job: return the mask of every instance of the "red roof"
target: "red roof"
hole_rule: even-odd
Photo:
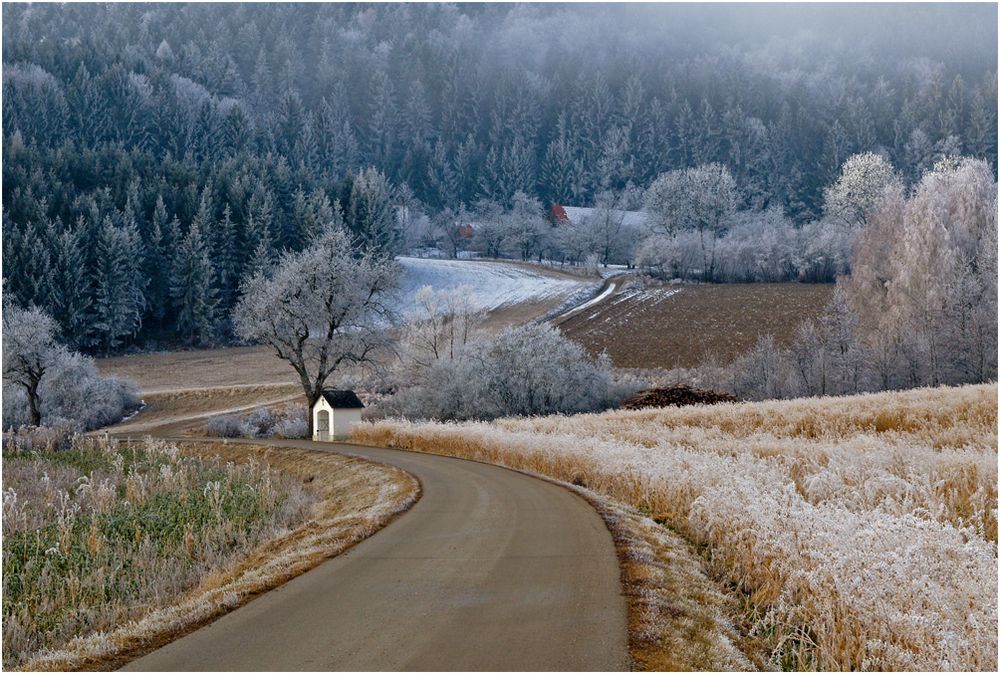
[[[555,224],[561,224],[568,223],[569,219],[565,210],[560,204],[553,204],[550,210],[550,220]]]

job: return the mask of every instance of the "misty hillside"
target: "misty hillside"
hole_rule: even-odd
[[[3,175],[5,288],[23,304],[38,303],[56,317],[68,339],[82,348],[109,351],[154,337],[195,341],[227,332],[226,317],[245,272],[273,260],[281,249],[301,249],[318,222],[341,220],[366,242],[399,252],[411,235],[364,230],[366,194],[432,216],[485,200],[511,209],[519,192],[546,208],[549,204],[592,205],[601,195],[646,189],[662,172],[719,162],[733,174],[742,209],[780,213],[797,226],[821,217],[823,193],[850,155],[868,150],[883,154],[911,185],[943,155],[983,157],[996,169],[996,8],[991,6],[706,6],[200,5],[5,5],[3,9]],[[211,285],[211,325],[183,305],[190,284]]]

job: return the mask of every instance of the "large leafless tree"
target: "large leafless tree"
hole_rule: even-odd
[[[396,264],[380,255],[352,251],[349,239],[342,231],[331,228],[322,232],[308,248],[300,252],[284,254],[269,272],[259,271],[245,283],[241,298],[234,310],[234,322],[237,333],[245,340],[271,345],[279,357],[289,362],[298,375],[310,408],[320,397],[328,379],[342,366],[373,364],[379,348],[387,342],[386,330],[392,318],[391,300],[397,284]],[[309,433],[313,430],[310,414]]]

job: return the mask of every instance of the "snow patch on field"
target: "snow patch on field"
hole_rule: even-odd
[[[611,283],[603,292],[586,302],[569,310],[557,317],[558,318],[567,317],[592,306],[602,301],[614,292],[617,287],[617,283]]]
[[[437,290],[469,286],[476,306],[487,311],[531,301],[537,301],[569,295],[594,284],[590,281],[559,278],[518,265],[509,263],[460,260],[447,260],[402,257],[397,260],[403,269],[400,311],[405,314],[413,309],[417,291],[424,286],[430,286]]]
[[[607,302],[598,306],[593,314],[587,317],[589,321],[603,317],[603,323],[622,324],[627,323],[637,315],[643,313],[680,292],[682,288],[670,288],[638,288],[626,289],[614,296]]]
[[[122,417],[118,424],[124,423],[132,419],[148,406],[143,398],[135,410],[128,414]]]

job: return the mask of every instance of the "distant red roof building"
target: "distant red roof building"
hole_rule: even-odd
[[[550,210],[549,218],[553,225],[560,225],[569,223],[569,218],[563,206],[559,204],[553,204]]]
[[[471,239],[474,235],[474,228],[472,224],[460,224],[457,226],[457,230],[460,237],[467,239]]]

